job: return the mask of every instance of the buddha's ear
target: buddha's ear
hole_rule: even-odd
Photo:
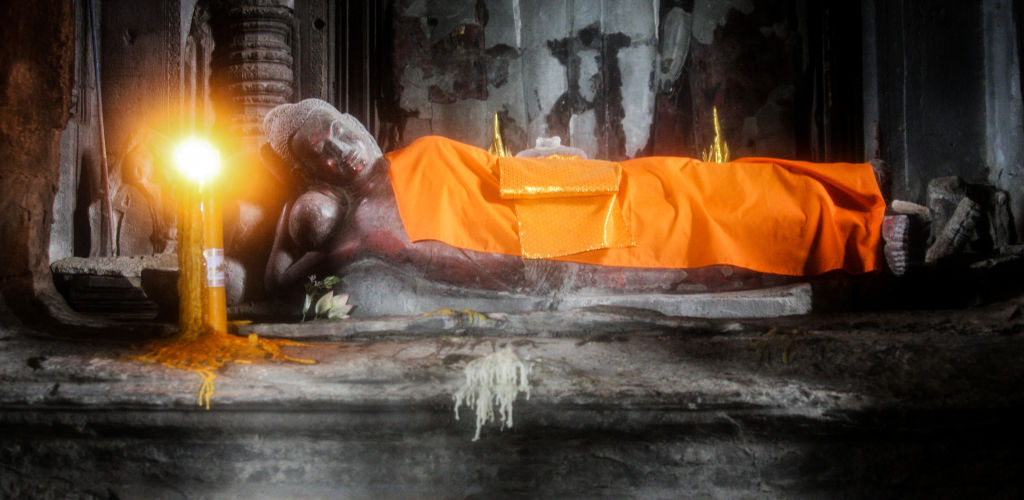
[[[286,186],[291,186],[295,181],[291,175],[291,166],[280,157],[272,148],[269,143],[264,143],[260,149],[260,155],[263,163],[271,173],[277,181]]]

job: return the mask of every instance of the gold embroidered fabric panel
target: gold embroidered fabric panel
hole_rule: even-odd
[[[621,168],[617,163],[591,160],[557,159],[499,158],[501,198],[514,200],[522,255],[527,258],[548,258],[573,254],[591,250],[634,246],[635,242],[617,199]]]
[[[501,195],[504,199],[525,199],[549,197],[582,196],[617,193],[621,174],[621,166],[617,163],[595,160],[544,158],[546,159],[504,157],[498,159]]]

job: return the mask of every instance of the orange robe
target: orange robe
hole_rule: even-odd
[[[598,249],[551,259],[609,266],[656,268],[690,268],[726,264],[761,272],[785,275],[815,275],[839,269],[854,273],[878,270],[880,231],[885,205],[869,164],[825,164],[765,158],[744,158],[724,165],[677,157],[646,157],[621,162],[621,178],[617,200],[637,245],[631,247]],[[500,198],[498,159],[485,150],[440,137],[423,137],[403,149],[389,153],[390,173],[400,215],[410,241],[437,240],[459,248],[492,253],[521,255],[514,200]]]

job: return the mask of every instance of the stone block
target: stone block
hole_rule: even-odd
[[[811,285],[804,283],[764,289],[730,292],[679,295],[671,294],[615,295],[564,298],[558,305],[558,310],[563,310],[600,305],[631,307],[654,310],[670,316],[709,318],[760,318],[806,314],[811,311]]]

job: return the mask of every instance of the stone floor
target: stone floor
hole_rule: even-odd
[[[1023,296],[980,307],[945,310],[828,314],[752,320],[693,320],[616,307],[478,318],[468,315],[249,326],[245,333],[286,336],[320,342],[290,352],[319,360],[312,366],[283,363],[229,365],[218,374],[211,411],[196,407],[197,375],[124,359],[159,325],[120,329],[0,330],[0,498],[483,498],[524,497],[641,498],[1016,498],[1021,494],[1024,453],[1019,446],[1024,405],[1024,305]],[[463,407],[461,420],[454,420],[452,396],[462,383],[467,362],[507,345],[531,366],[531,396],[515,401],[512,429],[487,426],[476,443],[472,415]]]

